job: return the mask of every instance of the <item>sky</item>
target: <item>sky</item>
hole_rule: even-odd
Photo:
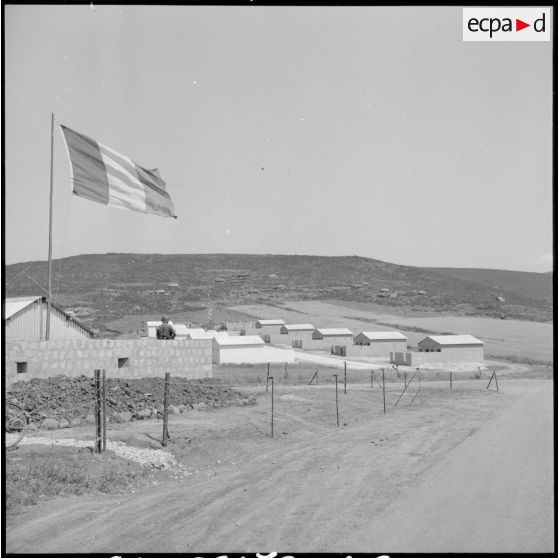
[[[461,7],[370,7],[7,5],[4,12],[4,118],[5,180],[3,187],[3,256],[6,264],[47,259],[52,112],[55,117],[53,152],[53,259],[88,253],[208,253],[356,255],[412,266],[489,268],[541,272],[553,270],[552,181],[552,42],[463,42]],[[175,205],[177,220],[105,207],[71,194],[69,161],[58,124],[63,124],[121,152],[143,167],[159,169]]]

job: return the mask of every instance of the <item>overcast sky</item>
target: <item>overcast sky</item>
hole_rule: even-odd
[[[71,195],[69,164],[59,127],[54,132],[54,259],[84,253],[129,252],[160,253],[261,253],[365,256],[405,265],[495,268],[528,271],[552,270],[552,183],[551,179],[552,101],[552,44],[548,42],[463,43],[461,7],[337,7],[79,6],[9,5],[5,7],[5,114],[4,255],[6,263],[47,259],[51,112],[57,121],[123,153],[142,166],[159,169],[175,204],[177,220],[109,208]]]

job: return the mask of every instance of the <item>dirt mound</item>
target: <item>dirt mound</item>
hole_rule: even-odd
[[[41,423],[46,417],[69,423],[88,418],[94,413],[94,378],[83,375],[78,377],[57,376],[45,379],[33,379],[12,384],[6,394],[8,400],[14,400],[25,410],[31,423]],[[126,419],[155,417],[163,411],[164,391],[164,378],[123,379],[107,378],[106,389],[106,410],[108,419],[119,422]],[[181,412],[188,408],[221,407],[246,404],[248,396],[223,385],[219,379],[188,380],[181,378],[171,378],[169,393],[169,406],[173,406]]]

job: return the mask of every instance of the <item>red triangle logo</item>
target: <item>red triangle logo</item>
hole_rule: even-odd
[[[530,24],[526,23],[525,22],[521,20],[516,18],[516,31],[519,31],[525,28],[530,26]]]

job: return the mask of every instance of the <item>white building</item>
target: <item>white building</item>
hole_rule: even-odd
[[[281,327],[285,324],[284,320],[280,319],[262,319],[256,321],[255,324],[256,333],[267,343],[276,342],[276,338],[280,333]]]
[[[312,346],[308,348],[329,350],[331,353],[346,357],[347,352],[347,348],[353,344],[353,332],[346,328],[320,328],[315,330],[312,335]]]
[[[48,307],[47,298],[43,296],[5,298],[4,303],[4,332],[6,340],[26,339],[31,340],[45,340]],[[79,322],[68,312],[56,303],[52,302],[50,316],[50,339],[89,338],[93,337],[93,331]]]
[[[316,328],[311,324],[286,324],[280,327],[280,337],[278,338],[278,342],[284,344],[290,342],[293,348],[303,348],[312,345],[312,335]]]
[[[484,361],[484,342],[471,335],[466,334],[464,335],[437,335],[429,336],[418,343],[418,348],[419,352],[435,352],[442,353],[447,356],[449,360],[456,361]]]
[[[252,364],[282,362],[294,362],[294,351],[291,349],[283,349],[267,347],[261,337],[257,335],[235,336],[230,336],[223,332],[217,332],[213,339],[213,364]]]
[[[395,331],[366,331],[358,334],[354,337],[354,343],[349,352],[353,355],[374,356],[381,356],[389,358],[391,352],[406,351],[408,339],[402,333]]]

